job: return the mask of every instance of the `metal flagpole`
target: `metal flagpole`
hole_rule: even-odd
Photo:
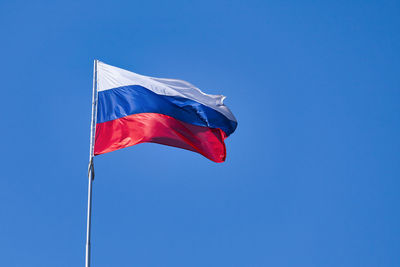
[[[94,178],[94,167],[93,162],[94,152],[95,130],[97,115],[97,66],[98,60],[94,60],[93,81],[92,104],[91,126],[90,143],[90,152],[88,174],[88,196],[87,219],[87,227],[86,244],[86,248],[85,267],[90,267],[90,253],[91,247],[90,249],[91,226],[91,217],[92,195],[92,185]]]

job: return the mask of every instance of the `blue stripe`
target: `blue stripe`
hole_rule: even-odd
[[[237,122],[230,120],[221,113],[211,108],[192,100],[182,97],[159,95],[139,85],[134,85],[130,86],[125,86],[98,92],[98,104],[97,123],[100,123],[117,119],[133,114],[146,113],[157,113],[167,115],[184,122],[200,126],[204,126],[212,128],[219,128],[225,132],[227,136],[234,132],[237,126]]]

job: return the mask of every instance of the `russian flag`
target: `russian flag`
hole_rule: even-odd
[[[237,124],[235,117],[223,102],[225,97],[221,95],[210,95],[204,93],[190,83],[181,80],[157,78],[144,76],[97,61],[97,109],[95,133],[94,155],[98,155],[145,142],[151,142],[185,149],[196,152],[215,162],[224,162],[226,157],[226,150],[224,140],[235,131]]]

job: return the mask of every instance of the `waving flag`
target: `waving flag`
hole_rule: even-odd
[[[94,155],[102,154],[141,143],[149,142],[162,144],[185,149],[199,153],[211,160],[217,162],[225,162],[226,152],[224,140],[236,130],[237,122],[230,110],[223,104],[224,96],[206,94],[188,82],[180,80],[149,77],[141,75],[97,61],[97,115],[95,133]]]

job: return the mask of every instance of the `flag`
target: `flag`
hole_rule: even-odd
[[[224,162],[226,157],[226,149],[224,141],[228,136],[234,132],[237,126],[237,122],[233,114],[223,103],[225,97],[221,95],[210,95],[204,93],[193,85],[183,80],[157,78],[141,75],[97,61],[97,109],[95,133],[94,155],[98,155],[135,145],[140,143],[151,142],[185,149],[196,152],[215,162]]]

